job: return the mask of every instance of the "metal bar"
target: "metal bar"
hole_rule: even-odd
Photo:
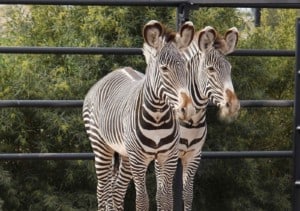
[[[299,211],[300,209],[300,186],[295,182],[300,181],[300,130],[297,129],[300,125],[300,70],[300,18],[297,18],[296,23],[296,57],[295,78],[295,88],[294,119],[294,179],[295,183],[294,188],[293,209],[293,211]]]
[[[64,107],[75,108],[82,107],[84,101],[80,100],[0,100],[0,108],[21,107],[34,107],[39,108]],[[241,107],[293,107],[295,101],[291,100],[241,100],[240,103],[241,103]],[[215,106],[210,103],[209,106],[211,107]]]
[[[116,48],[104,47],[27,47],[29,46],[17,47],[4,46],[0,48],[0,53],[11,54],[86,54],[90,55],[94,54],[117,55],[142,55],[142,48],[130,48],[120,47]],[[249,49],[239,49],[229,55],[234,56],[272,56],[291,57],[295,57],[295,50],[271,50]]]
[[[0,160],[90,160],[94,159],[94,154],[92,153],[0,153]]]
[[[174,199],[173,203],[174,211],[180,211],[184,210],[183,207],[183,199],[182,194],[183,190],[182,177],[182,166],[181,159],[178,159],[177,163],[177,167],[175,173],[173,183]],[[190,15],[186,13],[186,5],[185,3],[177,6],[176,13],[176,31],[180,31],[179,30],[182,25],[186,20],[186,15]]]
[[[261,9],[259,8],[255,8],[255,16],[254,14],[255,22],[254,20],[255,24],[255,27],[259,27],[261,24]]]
[[[236,7],[255,8],[259,7],[260,8],[300,8],[299,0],[242,0],[244,1],[238,0],[178,0],[113,0],[115,1],[107,0],[0,0],[0,4],[20,4],[43,5],[100,5],[117,6],[167,6],[176,7],[179,5],[184,3],[194,5],[198,5],[202,7]]]
[[[26,46],[22,47],[0,47],[0,53],[11,54],[87,54],[91,55],[95,54],[120,55],[142,55],[142,49],[140,48],[124,48],[120,47],[120,48],[98,47],[29,47]]]
[[[0,100],[0,108],[17,107],[33,107],[44,108],[57,107],[62,108],[67,107],[71,108],[74,107],[74,108],[78,107],[82,107],[83,103],[83,101],[81,100]]]
[[[179,4],[186,3],[189,1],[179,0],[112,0],[61,0],[0,0],[0,4],[20,4],[41,5],[82,5],[113,6],[160,6],[177,7]]]
[[[259,8],[300,8],[299,0],[192,0],[191,3],[203,7],[230,7]]]
[[[241,100],[240,102],[242,107],[293,107],[294,103],[294,101],[292,100]]]
[[[215,151],[213,152],[203,152],[202,154],[202,158],[205,159],[224,159],[243,158],[292,158],[293,156],[293,151],[223,151],[217,152],[219,151]]]
[[[293,158],[293,151],[212,151],[210,152],[202,152],[202,159],[231,159],[252,158]],[[94,160],[94,153],[0,153],[0,160],[38,160]]]
[[[174,203],[173,201],[174,207],[174,211],[183,211],[184,209],[183,197],[182,194],[183,190],[183,186],[182,173],[183,175],[182,168],[182,163],[180,158],[177,163],[177,166],[176,171],[174,177],[173,183],[174,199]]]
[[[289,57],[294,57],[295,55],[295,51],[293,50],[269,50],[251,49],[240,49],[235,51],[229,55],[234,56],[272,56]]]

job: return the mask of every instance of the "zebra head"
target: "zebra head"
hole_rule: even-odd
[[[183,57],[182,51],[189,46],[192,41],[194,34],[194,27],[191,21],[186,23],[181,27],[179,34],[165,29],[165,28],[159,21],[150,21],[145,25],[143,34],[145,42],[144,43],[143,50],[147,65],[147,71],[150,72],[152,81],[152,87],[156,87],[156,95],[163,99],[176,110],[180,110],[184,114],[184,118],[189,118],[195,114],[195,110],[191,96],[189,91],[187,62]]]
[[[231,76],[231,65],[224,55],[226,55],[234,51],[238,41],[238,30],[234,27],[230,29],[226,32],[224,37],[219,35],[214,28],[207,26],[196,35],[197,44],[200,50],[200,64],[198,68],[198,81],[201,81],[200,86],[202,90],[201,94],[204,95],[204,98],[208,98],[211,102],[219,107],[219,114],[220,118],[226,121],[230,121],[234,120],[237,116],[240,108],[240,104],[238,99],[234,91]]]

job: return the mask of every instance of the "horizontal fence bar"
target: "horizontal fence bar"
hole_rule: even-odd
[[[202,158],[205,159],[222,159],[241,158],[292,158],[293,156],[293,151],[215,151],[211,152],[203,152],[202,154]]]
[[[24,107],[29,108],[29,107],[48,108],[65,108],[63,107],[75,108],[82,107],[84,101],[80,100],[0,100],[0,108],[20,107]],[[240,103],[241,103],[241,107],[293,107],[295,101],[291,100],[241,100]],[[209,106],[214,106],[211,104],[209,104]]]
[[[94,159],[94,154],[92,153],[0,153],[0,160],[90,160]]]
[[[290,9],[300,8],[300,5],[298,0],[193,0],[191,1],[193,5],[197,5],[201,7],[232,7],[251,8],[292,8]]]
[[[203,7],[232,7],[261,8],[300,8],[299,1],[295,0],[234,0],[176,0],[0,0],[0,4],[27,4],[50,5],[99,5],[122,6],[171,6],[175,7],[181,4],[193,5],[197,5]]]
[[[295,51],[293,50],[270,50],[252,49],[238,49],[240,50],[236,50],[232,53],[229,55],[236,56],[271,56],[288,57],[294,57],[295,55]]]
[[[294,101],[292,100],[241,100],[240,103],[241,103],[241,107],[293,107],[294,105]]]
[[[15,160],[94,160],[94,153],[0,153],[0,160],[4,161]],[[202,152],[202,159],[224,159],[245,158],[293,158],[293,151],[212,151],[210,152]]]
[[[114,47],[116,48],[110,47],[26,47],[28,46],[20,47],[6,47],[2,46],[0,49],[0,53],[11,54],[88,54],[92,55],[92,54],[115,55],[142,55],[142,48],[136,48]],[[239,49],[230,54],[232,56],[274,56],[295,57],[295,50],[271,50],[249,49]]]
[[[89,55],[96,54],[102,54],[107,55],[105,54],[112,55],[110,54],[117,55],[142,55],[142,49],[140,48],[124,48],[120,47],[120,48],[98,47],[0,47],[0,53],[13,54],[91,54]]]
[[[83,101],[81,100],[0,100],[0,108],[19,107],[29,107],[48,108],[63,108],[67,107],[71,108],[82,107],[83,103]]]
[[[182,0],[0,0],[0,4],[17,4],[48,5],[88,5],[109,6],[163,6],[176,7],[184,3],[188,3],[188,1]]]

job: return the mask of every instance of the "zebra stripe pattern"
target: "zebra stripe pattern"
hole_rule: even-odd
[[[172,210],[173,203],[172,196],[172,180],[176,167],[178,157],[179,125],[175,117],[174,109],[183,111],[190,114],[185,118],[189,118],[195,113],[188,89],[186,62],[180,49],[186,48],[191,43],[194,33],[194,29],[191,23],[186,23],[182,29],[181,36],[175,33],[166,31],[162,24],[156,21],[151,21],[144,26],[143,34],[146,44],[155,50],[155,55],[150,57],[145,76],[130,68],[121,68],[110,73],[97,82],[89,91],[84,99],[83,112],[83,118],[88,136],[95,155],[95,166],[98,183],[97,190],[98,210],[123,210],[123,200],[127,186],[132,176],[136,190],[136,210],[144,211],[149,209],[149,201],[146,189],[145,176],[149,163],[154,159],[157,178],[157,192],[156,197],[158,210]],[[118,171],[114,171],[113,159],[116,152],[120,155],[120,165]]]
[[[218,106],[226,105],[225,109],[232,110],[233,112],[227,114],[229,119],[232,120],[236,117],[239,109],[239,104],[236,97],[224,96],[224,93],[227,94],[231,92],[234,93],[232,85],[232,91],[224,91],[225,88],[228,89],[228,84],[232,84],[231,79],[230,72],[231,67],[230,63],[226,60],[225,55],[233,51],[237,41],[237,30],[233,28],[227,31],[226,35],[231,37],[224,40],[220,35],[211,38],[211,43],[202,36],[210,36],[205,33],[212,33],[212,27],[207,27],[196,36],[194,40],[200,40],[199,43],[195,41],[184,52],[190,74],[188,75],[190,86],[190,91],[198,112],[190,118],[186,118],[186,112],[177,111],[177,117],[180,121],[180,143],[179,147],[180,151],[179,158],[180,156],[183,168],[183,188],[184,210],[192,210],[193,188],[193,182],[201,157],[202,148],[205,141],[207,132],[206,117],[206,109],[209,99]],[[150,53],[145,55],[146,62],[149,63],[149,60],[154,53],[152,48],[144,49]],[[200,49],[201,46],[209,46],[210,43],[211,48]],[[217,43],[226,42],[222,48]],[[200,43],[201,37],[206,44],[204,45]],[[224,49],[225,47],[230,48],[227,52]],[[123,191],[127,189],[127,186],[123,186]],[[127,170],[128,175],[131,173]],[[215,36],[217,34],[213,31]]]
[[[188,63],[188,68],[190,72],[190,88],[196,108],[197,112],[189,119],[183,119],[184,115],[178,111],[177,115],[180,120],[180,132],[179,157],[181,158],[182,166],[183,201],[185,211],[192,210],[193,190],[194,177],[200,163],[202,147],[206,139],[207,132],[206,115],[206,110],[209,100],[219,107],[222,118],[228,118],[228,122],[234,120],[237,116],[240,107],[239,102],[234,92],[231,77],[231,64],[226,60],[225,55],[233,51],[238,41],[238,32],[236,28],[232,28],[227,31],[224,38],[219,35],[212,27],[207,27],[196,34],[193,42],[190,46],[184,53],[186,59]]]

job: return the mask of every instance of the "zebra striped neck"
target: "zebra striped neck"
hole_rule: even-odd
[[[147,122],[151,124],[156,126],[161,124],[165,121],[164,117],[168,111],[170,113],[173,113],[173,110],[161,96],[157,96],[157,94],[153,88],[153,87],[149,85],[146,80],[142,90],[141,101],[142,106],[141,111],[146,119]]]
[[[194,105],[195,105],[197,110],[202,110],[206,108],[208,103],[208,98],[205,94],[207,77],[203,72],[201,66],[202,66],[201,53],[195,41],[193,41],[189,47],[184,51],[184,56],[187,62],[188,68],[190,72],[189,77],[189,84],[191,93],[193,97]]]

